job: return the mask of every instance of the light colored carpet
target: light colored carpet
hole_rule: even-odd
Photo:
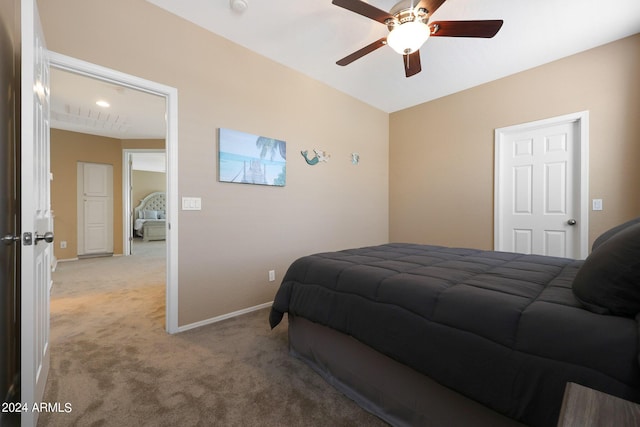
[[[87,259],[59,264],[54,276],[51,304],[51,367],[43,401],[72,404],[70,413],[42,413],[37,426],[357,426],[381,426],[387,424],[364,411],[329,385],[304,364],[288,355],[286,321],[271,332],[268,325],[268,310],[262,310],[176,335],[167,335],[164,330],[164,242],[136,243],[134,251],[142,256]]]

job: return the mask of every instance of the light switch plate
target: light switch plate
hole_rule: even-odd
[[[201,210],[202,208],[201,198],[197,197],[182,197],[182,210]]]
[[[592,202],[592,210],[595,211],[599,211],[603,210],[603,203],[602,199],[593,199]]]

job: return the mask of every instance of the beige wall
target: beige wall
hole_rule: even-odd
[[[48,46],[51,50],[177,88],[179,100],[178,196],[202,197],[202,211],[179,211],[179,325],[185,325],[271,301],[286,268],[295,258],[313,252],[380,243],[388,241],[388,154],[389,124],[388,115],[296,72],[249,51],[170,14],[142,0],[87,1],[47,0],[38,3]],[[217,128],[224,127],[287,141],[287,185],[283,188],[233,184],[217,182]],[[309,167],[300,154],[301,150],[315,148],[327,151],[332,157],[328,163]],[[357,167],[350,163],[350,152],[360,152],[361,162]],[[266,272],[276,269],[277,281],[269,284]]]
[[[114,254],[122,254],[123,243],[122,238],[123,217],[122,212],[122,148],[164,148],[164,140],[122,140],[78,133],[55,129],[51,129],[51,171],[54,177],[51,187],[51,203],[54,214],[54,224],[56,239],[54,250],[55,256],[61,260],[77,258],[77,162],[84,162],[108,164],[113,165],[113,189],[114,213],[113,217],[114,247]],[[67,241],[67,248],[63,249],[59,246],[62,241]]]
[[[122,155],[120,147],[120,140],[65,131],[56,129],[51,129],[51,171],[54,177],[51,187],[51,205],[54,212],[54,225],[56,240],[54,247],[55,256],[59,259],[72,259],[77,257],[77,162],[83,162],[109,164],[113,165],[114,237],[114,253],[122,254],[122,215],[116,214],[122,211]],[[59,246],[62,241],[67,241],[67,248],[63,249]]]
[[[590,242],[610,226],[640,215],[640,65],[640,34],[583,53],[390,115],[390,240],[428,243],[492,249],[493,241],[494,129],[585,110],[590,112],[590,198],[603,198],[604,211],[590,212]]]

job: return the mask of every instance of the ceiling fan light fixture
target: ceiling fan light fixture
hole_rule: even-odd
[[[396,26],[394,28],[387,37],[387,44],[398,53],[404,55],[410,54],[420,49],[420,48],[426,41],[429,38],[430,32],[428,25],[418,20],[406,22]]]

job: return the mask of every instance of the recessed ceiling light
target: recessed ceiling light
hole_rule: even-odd
[[[106,101],[102,100],[98,100],[95,104],[101,107],[106,108],[110,107],[110,104]]]

